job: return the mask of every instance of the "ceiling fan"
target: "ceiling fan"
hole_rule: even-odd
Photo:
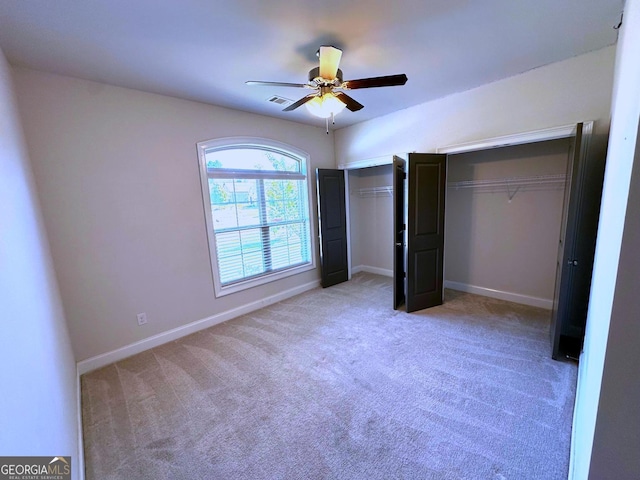
[[[293,87],[310,89],[314,91],[282,110],[291,112],[304,104],[312,114],[322,118],[332,118],[346,107],[351,111],[357,111],[363,108],[363,105],[342,91],[367,88],[404,85],[408,80],[406,74],[402,74],[343,81],[342,71],[338,67],[343,52],[334,46],[321,46],[317,53],[319,57],[319,66],[309,70],[308,83],[303,84],[295,83],[254,81],[247,81],[246,85]]]

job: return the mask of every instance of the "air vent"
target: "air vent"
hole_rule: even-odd
[[[284,105],[292,103],[292,100],[283,97],[277,96],[273,96],[268,99],[268,101],[274,103],[278,105]]]

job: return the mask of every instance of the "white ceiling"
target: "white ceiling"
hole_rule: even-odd
[[[405,86],[355,90],[348,93],[366,107],[358,112],[345,111],[336,117],[336,129],[362,121],[614,44],[618,36],[613,27],[619,23],[624,0],[231,0],[1,0],[0,5],[0,47],[11,64],[293,120],[320,126],[324,121],[313,117],[303,107],[293,112],[281,112],[282,107],[266,101],[275,94],[295,101],[309,92],[304,89],[246,86],[245,80],[279,81],[305,83],[309,70],[317,65],[316,50],[324,43],[344,49],[340,66],[346,79],[406,73],[409,79]]]

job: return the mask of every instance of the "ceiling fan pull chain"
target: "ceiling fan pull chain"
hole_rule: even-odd
[[[327,117],[325,118],[326,122],[326,133],[328,136],[329,132],[329,118]]]

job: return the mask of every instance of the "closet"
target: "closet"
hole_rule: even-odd
[[[447,191],[445,225],[445,287],[491,296],[552,310],[556,270],[558,243],[560,237],[567,164],[572,142],[569,138],[448,155]]]
[[[554,359],[578,357],[582,347],[586,322],[604,172],[605,156],[589,150],[593,121],[507,137],[492,139],[472,145],[454,146],[438,150],[449,154],[449,162],[446,259],[446,286],[551,309],[550,339],[551,355]],[[459,156],[460,164],[455,164],[456,154],[462,152],[467,156]],[[498,169],[504,174],[496,176]]]
[[[445,203],[446,155],[410,153],[403,158],[396,156],[391,157],[392,164],[347,170],[347,181],[349,191],[348,220],[349,231],[347,236],[351,239],[349,261],[352,272],[364,271],[389,275],[394,278],[393,305],[396,309],[405,304],[407,313],[441,304],[443,299],[444,203]]]
[[[351,267],[352,274],[363,271],[389,276],[393,276],[393,253],[394,235],[391,227],[393,212],[393,193],[392,164],[371,167],[347,170],[349,221],[349,227]]]
[[[485,295],[498,296],[504,299],[552,310],[559,238],[562,218],[567,162],[571,143],[569,138],[448,155],[445,219],[444,287]],[[391,227],[393,203],[392,165],[348,170],[349,220],[352,273],[364,271],[392,276],[394,239]]]
[[[430,204],[444,209],[444,287],[490,296],[551,310],[551,351],[554,358],[578,355],[584,333],[605,159],[587,154],[592,123],[565,126],[438,149],[439,153],[446,154],[446,196],[429,199],[429,193],[413,199],[404,196],[404,203],[416,208],[402,211],[409,232],[401,236],[408,242],[399,242],[394,221],[394,170],[391,156],[339,166],[345,171],[346,219],[349,272],[363,271],[394,276],[394,256],[399,244],[404,251],[404,269],[409,279],[395,278],[407,287],[411,280],[411,266],[420,271],[429,262],[420,263],[418,257],[427,258],[428,254],[411,255],[411,229]],[[422,154],[403,155],[407,163],[408,180],[400,183],[409,191],[418,175],[411,176],[412,167],[430,156]]]

